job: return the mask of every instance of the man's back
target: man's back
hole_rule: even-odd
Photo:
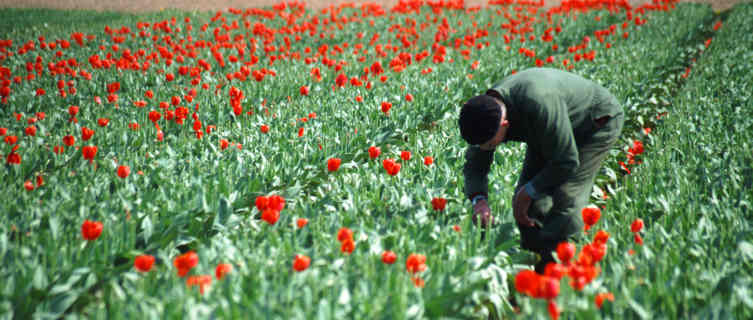
[[[593,130],[593,121],[606,116],[613,117],[622,111],[618,102],[606,89],[594,82],[574,74],[556,69],[546,68],[534,68],[522,71],[507,77],[493,86],[489,91],[494,95],[498,95],[510,109],[512,113],[518,112],[523,117],[531,119],[544,116],[538,108],[566,108],[568,117],[577,142]],[[512,133],[513,140],[520,140],[526,133],[520,131]],[[522,136],[518,139],[514,139],[518,135]],[[535,122],[529,125],[536,126]],[[514,129],[524,129],[519,127]]]

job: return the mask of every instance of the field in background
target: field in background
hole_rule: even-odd
[[[186,10],[209,11],[225,10],[227,8],[270,7],[279,1],[271,0],[256,0],[252,1],[236,0],[203,1],[181,0],[116,0],[108,1],[86,0],[0,0],[0,8],[41,8],[87,10],[97,10],[139,12],[156,11],[163,9],[173,9]],[[377,3],[388,8],[394,5],[399,1],[380,0],[370,1],[359,0],[343,1],[310,0],[305,2],[308,7],[318,9],[347,2],[356,4],[367,3]],[[745,2],[741,0],[695,0],[690,2],[705,3],[710,4],[714,10],[724,10],[732,7],[736,3]],[[489,1],[475,0],[464,1],[468,6],[481,5],[486,5]],[[651,1],[641,0],[631,0],[630,3],[637,6]],[[561,1],[551,0],[544,0],[547,6],[557,5]]]

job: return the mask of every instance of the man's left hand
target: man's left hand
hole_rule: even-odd
[[[513,201],[513,211],[514,217],[518,224],[523,226],[534,227],[534,221],[529,218],[528,214],[528,210],[532,203],[532,199],[525,190],[525,188],[520,188],[516,194]]]

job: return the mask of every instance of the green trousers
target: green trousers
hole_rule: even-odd
[[[583,225],[581,214],[582,208],[586,206],[593,187],[595,177],[600,169],[602,160],[607,156],[608,152],[619,137],[624,123],[624,114],[594,122],[593,134],[582,139],[578,146],[579,159],[580,165],[567,181],[555,189],[543,191],[546,195],[534,201],[528,211],[529,217],[538,221],[540,225],[530,227],[518,225],[521,236],[521,247],[540,254],[542,259],[536,266],[537,271],[542,272],[547,263],[553,261],[551,253],[559,243],[578,236],[582,233]],[[546,166],[547,160],[540,157],[529,148],[526,153],[525,161],[515,191],[519,190],[541,170]]]

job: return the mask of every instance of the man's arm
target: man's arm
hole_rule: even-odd
[[[465,163],[463,169],[465,188],[465,194],[470,200],[479,195],[488,196],[488,176],[493,158],[494,151],[486,151],[482,150],[477,146],[470,146],[466,149],[465,158]]]
[[[488,176],[493,158],[494,151],[486,151],[482,150],[477,146],[469,146],[466,151],[465,158],[466,159],[463,170],[465,182],[465,194],[473,203],[473,211],[472,220],[474,224],[480,223],[482,228],[486,228],[493,220],[486,200],[488,195]]]

